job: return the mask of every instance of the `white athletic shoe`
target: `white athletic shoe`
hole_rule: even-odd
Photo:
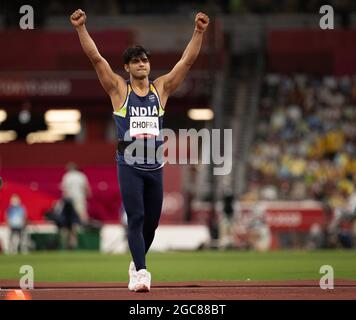
[[[129,267],[128,274],[129,272],[129,281],[128,288],[130,291],[134,291],[137,283],[137,273],[135,265],[133,261],[131,261]]]
[[[134,290],[136,292],[148,292],[150,291],[151,281],[151,274],[146,269],[142,269],[138,271],[137,272],[137,283]]]

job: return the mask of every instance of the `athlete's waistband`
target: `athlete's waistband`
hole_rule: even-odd
[[[165,166],[165,162],[162,163],[157,165],[158,166],[148,167],[144,167],[137,165],[132,165],[125,163],[121,162],[118,162],[118,166],[121,167],[131,167],[138,170],[143,171],[148,171],[146,172],[155,171],[161,169]]]

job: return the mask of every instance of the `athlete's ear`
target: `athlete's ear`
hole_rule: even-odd
[[[128,64],[124,64],[124,68],[127,73],[129,73],[129,65]]]

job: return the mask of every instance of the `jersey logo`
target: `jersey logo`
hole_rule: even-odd
[[[151,94],[150,96],[149,94],[149,100],[150,102],[154,102],[155,100],[155,95]]]

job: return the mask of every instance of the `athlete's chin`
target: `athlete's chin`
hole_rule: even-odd
[[[143,80],[148,77],[148,74],[137,74],[139,75],[134,75],[134,79],[135,78],[138,80]]]

